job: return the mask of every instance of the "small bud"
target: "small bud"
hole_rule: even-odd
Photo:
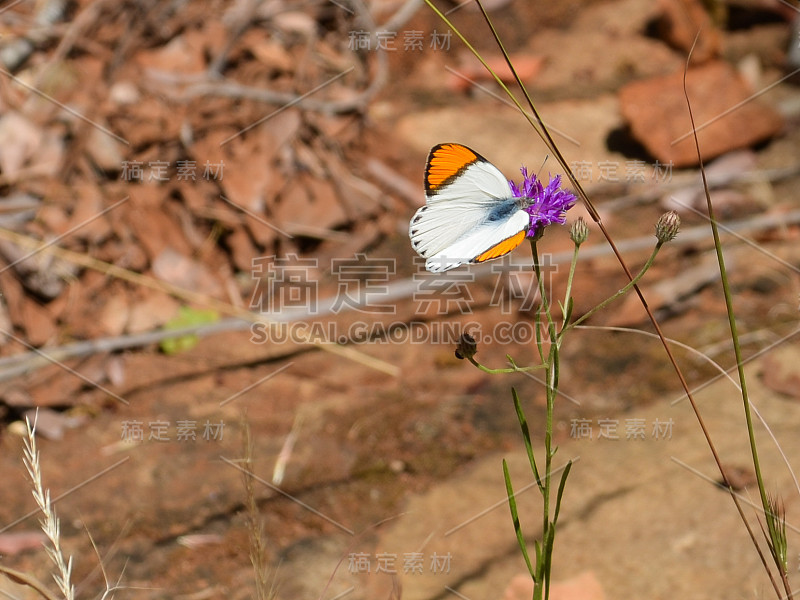
[[[460,337],[455,353],[456,358],[460,359],[471,358],[477,353],[477,341],[468,333],[463,333]]]
[[[660,217],[655,227],[656,231],[656,236],[660,244],[663,244],[668,242],[675,238],[678,233],[681,224],[679,215],[674,211],[669,211]]]
[[[573,223],[570,229],[570,239],[578,246],[585,242],[589,234],[588,226],[582,216],[575,221]]]

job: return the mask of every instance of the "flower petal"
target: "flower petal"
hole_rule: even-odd
[[[561,176],[551,177],[546,188],[542,186],[541,182],[533,175],[528,174],[526,167],[522,167],[523,183],[519,186],[512,181],[509,182],[513,196],[517,198],[526,198],[530,201],[526,211],[530,216],[530,226],[527,237],[534,237],[539,234],[544,227],[553,223],[565,224],[566,220],[566,211],[576,203],[577,199],[572,192],[560,188]]]

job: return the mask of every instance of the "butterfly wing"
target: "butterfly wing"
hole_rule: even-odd
[[[469,262],[481,262],[504,255],[518,246],[524,238],[529,224],[529,218],[526,212],[518,207],[506,179],[500,171],[476,152],[460,144],[448,143],[435,146],[430,152],[425,172],[426,205],[419,209],[411,220],[409,234],[413,248],[426,259],[426,269],[433,272],[444,271]]]

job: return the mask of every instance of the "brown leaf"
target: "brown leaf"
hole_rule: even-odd
[[[181,233],[180,227],[175,219],[169,213],[158,188],[151,186],[139,186],[135,193],[130,195],[132,207],[128,213],[129,223],[139,241],[146,251],[151,261],[165,250],[168,246],[173,248],[180,253],[190,254],[191,248]]]
[[[92,182],[79,182],[73,188],[75,196],[73,203],[73,210],[67,223],[67,229],[79,228],[73,234],[75,238],[85,240],[96,246],[111,235],[111,226],[106,215],[98,216],[104,210],[103,201],[103,194],[98,186]],[[124,205],[120,206],[112,210],[120,210]]]
[[[226,238],[226,242],[230,249],[234,264],[239,271],[246,272],[250,272],[252,267],[252,259],[258,255],[258,251],[253,244],[244,227],[238,227]]]
[[[170,72],[183,74],[204,72],[205,62],[203,58],[202,40],[194,36],[182,35],[174,38],[167,44],[151,50],[142,50],[135,56],[135,61],[143,67],[165,72]]]
[[[222,298],[222,287],[218,281],[206,267],[206,266],[198,261],[188,258],[168,246],[154,260],[152,266],[153,273],[157,278],[187,290],[203,293],[216,298]]]
[[[79,392],[86,384],[82,379],[71,373],[66,372],[60,365],[51,365],[29,375],[26,385],[34,406],[38,407],[61,406],[71,406],[75,404]]]
[[[147,331],[151,331],[161,327],[178,314],[179,307],[179,303],[172,298],[159,293],[152,293],[142,300],[133,304],[130,309],[129,317],[126,330],[130,333],[139,333]]]
[[[55,335],[57,330],[55,323],[48,311],[36,301],[32,299],[28,299],[22,306],[22,325],[25,330],[26,334],[25,338],[28,343],[36,347],[42,346],[52,339]]]
[[[102,170],[111,173],[117,173],[121,171],[123,166],[125,146],[115,138],[97,128],[92,128],[87,137],[85,145],[86,151],[93,163]]]
[[[13,179],[41,147],[43,136],[41,128],[17,112],[9,111],[0,118],[0,168],[5,176]]]
[[[273,212],[280,228],[287,232],[300,231],[304,228],[315,228],[321,230],[332,229],[347,222],[347,216],[338,201],[332,185],[326,181],[321,180],[307,174],[301,174],[289,183],[281,196],[280,202]]]
[[[130,306],[124,290],[118,288],[108,299],[99,314],[98,323],[102,330],[102,335],[107,336],[116,336],[120,335],[126,330],[126,326],[130,318]]]

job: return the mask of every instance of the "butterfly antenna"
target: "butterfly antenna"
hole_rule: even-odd
[[[546,163],[550,156],[549,152],[544,158],[544,159],[536,175],[537,179],[541,179],[541,174],[543,170]]]

